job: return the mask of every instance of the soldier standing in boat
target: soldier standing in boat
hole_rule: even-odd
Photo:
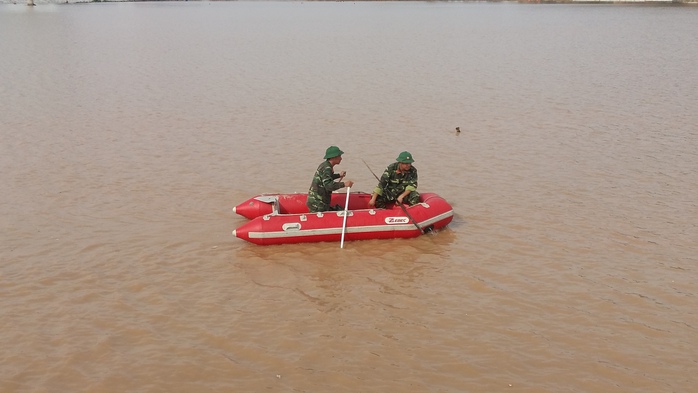
[[[390,164],[386,169],[380,178],[379,183],[373,191],[369,203],[369,207],[384,208],[387,203],[395,202],[400,204],[405,203],[411,206],[419,203],[419,193],[417,192],[418,178],[417,169],[412,164],[414,161],[412,156],[408,151],[403,151],[398,156],[395,163]]]
[[[352,180],[342,181],[346,174],[344,170],[338,174],[334,173],[333,167],[341,163],[344,152],[340,150],[337,146],[330,146],[326,151],[323,162],[318,167],[313,177],[310,188],[308,193],[307,206],[311,213],[335,210],[343,210],[343,207],[338,205],[334,206],[330,206],[331,196],[333,191],[346,187],[352,187],[354,183]]]

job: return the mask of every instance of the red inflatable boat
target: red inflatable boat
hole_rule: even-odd
[[[306,206],[307,194],[294,194],[264,194],[253,197],[233,208],[234,212],[252,220],[233,231],[233,235],[241,239],[260,245],[312,242],[340,242],[345,211],[331,211],[315,213],[309,213]],[[359,192],[350,192],[344,237],[345,241],[377,239],[406,238],[416,237],[426,232],[443,228],[453,220],[453,209],[443,198],[433,193],[420,193],[420,203],[412,206],[389,205],[384,209],[368,209],[370,194]],[[345,206],[347,195],[341,193],[333,193],[331,205]]]

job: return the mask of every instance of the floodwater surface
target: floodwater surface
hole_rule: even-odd
[[[0,230],[0,392],[535,392],[689,392],[698,384],[698,218],[698,72],[698,8],[413,2],[166,2],[71,5],[0,5]],[[420,177],[419,190],[439,193],[454,206],[455,218],[447,229],[415,239],[308,244],[261,247],[246,243],[230,233],[246,221],[231,211],[237,203],[263,192],[306,192],[316,168],[330,144],[346,151],[340,166],[356,184],[351,190],[370,192],[376,182],[363,160],[378,174],[404,150],[412,152]]]

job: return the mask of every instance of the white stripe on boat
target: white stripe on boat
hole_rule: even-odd
[[[248,238],[269,239],[293,237],[300,237],[341,234],[341,227],[333,227],[329,228],[323,228],[315,229],[284,231],[248,232]],[[378,232],[401,231],[411,231],[417,228],[411,222],[401,225],[395,225],[355,226],[346,228],[346,233],[361,233]],[[421,229],[447,218],[453,216],[453,210],[448,211],[424,221],[418,223]]]

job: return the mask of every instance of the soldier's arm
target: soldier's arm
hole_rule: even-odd
[[[405,186],[405,190],[408,191],[407,194],[412,191],[416,191],[418,184],[418,176],[416,168],[413,168],[413,169],[406,179]]]
[[[344,182],[334,182],[334,174],[329,167],[323,171],[322,176],[322,183],[324,188],[329,192],[345,187]],[[339,177],[339,175],[336,176]]]

